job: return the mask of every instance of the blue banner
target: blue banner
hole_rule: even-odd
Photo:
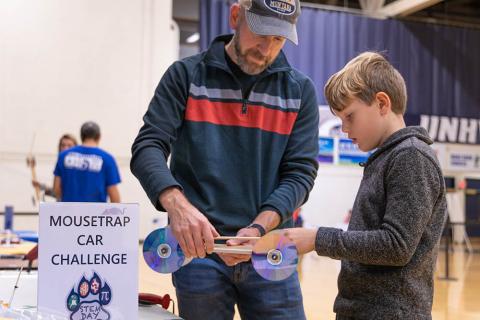
[[[408,95],[407,118],[417,119],[408,124],[418,125],[423,122],[433,139],[439,142],[475,144],[480,143],[479,123],[480,83],[480,30],[471,28],[463,28],[393,19],[378,20],[347,13],[321,10],[304,7],[298,22],[299,45],[295,46],[287,41],[284,50],[290,64],[312,78],[317,90],[319,103],[326,104],[323,89],[328,78],[342,67],[351,59],[361,52],[370,50],[383,52],[405,78]],[[231,2],[223,0],[200,0],[200,30],[201,48],[206,49],[215,36],[231,32],[228,22],[229,9]],[[421,115],[429,115],[429,119],[420,120]]]
[[[333,163],[334,161],[334,138],[328,137],[320,137],[318,142],[319,146],[319,148],[318,161],[322,163]]]
[[[356,144],[354,144],[352,140],[348,139],[339,139],[339,164],[359,164],[368,160],[370,153],[361,151]]]

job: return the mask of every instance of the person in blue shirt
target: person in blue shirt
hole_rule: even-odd
[[[103,150],[98,147],[100,139],[100,127],[95,123],[90,121],[83,124],[81,128],[81,136],[82,144],[69,149],[60,153],[57,162],[54,172],[55,177],[53,189],[58,200],[64,202],[107,202],[107,195],[111,202],[120,202],[120,195],[117,186],[121,181],[117,165],[112,155]]]

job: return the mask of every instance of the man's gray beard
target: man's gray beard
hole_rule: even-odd
[[[237,60],[237,64],[244,73],[251,75],[255,75],[259,74],[265,70],[271,63],[267,61],[263,64],[259,66],[255,65],[252,65],[248,63],[246,55],[242,54],[240,46],[240,42],[238,34],[238,31],[234,34],[233,39],[234,49]]]

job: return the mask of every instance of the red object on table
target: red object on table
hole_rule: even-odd
[[[24,257],[23,260],[28,260],[30,264],[31,263],[35,260],[38,259],[38,245],[37,245],[31,249]]]
[[[164,309],[168,309],[171,300],[170,296],[166,293],[162,298],[162,296],[149,293],[139,293],[139,302],[145,304],[156,304],[161,305]]]

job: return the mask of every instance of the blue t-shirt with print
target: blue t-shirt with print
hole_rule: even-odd
[[[61,201],[66,202],[107,202],[107,187],[117,184],[121,181],[117,165],[112,155],[97,147],[77,146],[60,153],[57,162],[53,175],[60,177],[62,193]]]

